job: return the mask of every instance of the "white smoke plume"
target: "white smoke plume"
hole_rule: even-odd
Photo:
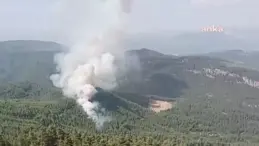
[[[50,78],[55,86],[62,89],[65,96],[76,100],[79,105],[81,105],[84,110],[87,114],[96,124],[97,128],[101,128],[105,122],[111,119],[103,114],[104,109],[100,109],[98,102],[92,102],[92,98],[97,93],[96,86],[106,90],[112,90],[117,86],[116,79],[117,68],[114,62],[116,57],[121,57],[122,52],[124,52],[122,43],[125,29],[126,29],[127,15],[131,10],[131,0],[77,0],[73,1],[69,0],[63,0],[58,3],[60,23],[59,32],[60,30],[71,44],[70,49],[66,52],[56,55],[55,59],[58,73],[51,76]]]

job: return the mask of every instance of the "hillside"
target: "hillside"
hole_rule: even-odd
[[[0,82],[17,82],[24,81],[28,80],[37,83],[47,85],[51,85],[49,78],[50,74],[54,72],[56,66],[53,64],[54,58],[54,54],[61,50],[61,45],[53,42],[30,41],[9,41],[5,42],[0,42]]]
[[[232,111],[223,111],[227,114],[231,114],[231,117],[225,116],[219,107],[216,111],[212,106],[214,101],[207,103],[208,99],[204,102],[200,99],[193,103],[183,107],[156,114],[144,107],[125,99],[132,99],[123,97],[127,95],[112,93],[100,92],[95,99],[101,102],[102,106],[106,108],[106,112],[113,120],[106,124],[102,131],[96,131],[94,123],[88,119],[86,115],[78,105],[73,100],[55,99],[34,99],[33,96],[29,98],[0,100],[0,116],[2,136],[5,140],[15,145],[23,138],[22,144],[31,143],[38,144],[42,141],[54,141],[63,140],[54,136],[63,133],[67,139],[84,143],[89,142],[90,137],[97,137],[109,143],[119,143],[125,140],[137,140],[133,143],[142,143],[142,145],[155,145],[155,143],[162,145],[171,145],[174,140],[187,144],[199,144],[204,143],[211,144],[221,139],[219,143],[237,143],[241,144],[247,140],[242,136],[236,136],[239,130],[238,128],[239,124],[244,124],[242,119],[236,117],[244,117],[243,113]],[[201,132],[204,142],[196,140],[201,137],[196,132]],[[82,136],[85,140],[73,137],[76,133]],[[251,120],[255,118],[247,115],[247,120]],[[98,144],[102,141],[92,141],[92,143]],[[249,133],[257,132],[248,130]],[[122,140],[117,141],[116,137]],[[257,139],[250,137],[250,140]],[[105,139],[109,135],[109,140]],[[43,137],[36,135],[45,135]],[[147,142],[150,143],[151,144],[143,144]],[[135,137],[136,133],[139,137]],[[146,138],[151,139],[147,141]]]
[[[198,92],[202,92],[202,88],[207,87],[206,91],[210,88],[215,91],[222,88],[224,86],[229,86],[223,90],[231,90],[234,88],[241,86],[242,90],[250,89],[253,90],[253,89],[247,86],[240,85],[237,81],[248,82],[244,79],[250,79],[256,83],[259,79],[259,75],[257,71],[247,69],[239,67],[230,67],[231,62],[215,58],[212,58],[204,56],[186,56],[175,58],[169,58],[166,54],[163,58],[159,55],[161,57],[151,57],[153,56],[143,58],[139,57],[141,66],[141,70],[138,70],[138,72],[130,72],[128,76],[126,76],[126,81],[122,83],[119,89],[120,91],[137,93],[146,94],[152,94],[166,97],[171,98],[181,97],[187,95],[182,92],[188,92],[197,90]],[[211,70],[216,70],[227,72],[222,75],[219,75],[212,78],[205,73]],[[231,73],[239,75],[236,79],[232,79],[234,84],[228,85],[231,83],[227,80],[231,77],[226,77],[226,75]],[[137,77],[139,79],[133,79]]]
[[[229,51],[213,52],[205,54],[206,56],[215,57],[231,61],[233,62],[233,65],[238,66],[244,67],[246,68],[250,68],[254,69],[259,70],[259,66],[257,62],[259,61],[258,59],[259,57],[259,52],[257,51],[253,51],[235,50],[227,50]]]
[[[1,72],[0,93],[0,145],[8,144],[17,145],[48,145],[55,143],[67,145],[81,145],[77,143],[88,145],[101,145],[105,143],[109,145],[121,145],[129,143],[136,145],[158,145],[169,146],[173,143],[178,145],[213,144],[217,143],[222,145],[233,144],[249,144],[258,143],[259,123],[259,71],[235,66],[231,66],[232,62],[208,56],[175,56],[167,55],[148,49],[126,51],[129,59],[133,56],[139,60],[135,62],[128,61],[128,65],[130,69],[123,77],[118,77],[118,87],[111,93],[98,88],[98,93],[92,100],[98,101],[105,110],[105,114],[110,115],[111,121],[106,123],[101,131],[95,130],[95,124],[87,116],[74,100],[63,97],[60,90],[52,86],[48,78],[55,68],[52,57],[57,51],[17,51],[1,53],[4,61],[0,66],[5,70]],[[135,68],[131,68],[136,62],[140,63]]]
[[[29,41],[23,40],[14,40],[12,41],[4,41],[0,42],[0,51],[13,52],[29,52],[34,51],[32,52],[41,51],[60,51],[60,50],[63,46],[57,43],[53,42],[40,41],[34,40],[27,40]]]

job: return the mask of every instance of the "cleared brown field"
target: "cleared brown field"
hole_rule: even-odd
[[[175,103],[175,102],[164,101],[160,100],[151,100],[150,105],[151,110],[157,113],[163,111],[168,110],[174,107]]]

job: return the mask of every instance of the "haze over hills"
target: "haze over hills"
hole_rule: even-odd
[[[50,73],[54,71],[55,67],[53,63],[54,58],[54,54],[61,50],[61,45],[53,42],[31,41],[9,41],[5,42],[0,42],[0,82],[13,82],[30,80],[31,82],[46,84],[50,85],[49,77]]]
[[[184,55],[193,54],[199,54],[219,51],[232,50],[237,50],[242,49],[251,51],[258,50],[259,46],[258,41],[257,29],[245,30],[247,29],[236,29],[226,28],[224,32],[220,33],[216,32],[202,32],[198,30],[197,31],[179,32],[176,33],[172,32],[163,33],[154,35],[155,34],[147,34],[143,33],[143,34],[134,35],[133,37],[129,37],[127,41],[129,48],[135,49],[144,48],[150,48],[168,54],[180,54]]]
[[[248,68],[259,69],[259,66],[257,62],[259,61],[259,51],[253,51],[235,50],[227,50],[229,51],[224,51],[212,52],[205,54],[204,55],[212,57],[215,57],[231,61],[233,62],[233,65],[240,66]]]
[[[117,91],[123,91],[132,93],[151,94],[172,98],[180,97],[183,90],[191,89],[197,86],[197,83],[209,80],[205,77],[202,77],[198,80],[194,80],[195,78],[190,71],[209,69],[220,69],[243,76],[250,78],[255,81],[259,80],[259,76],[257,75],[257,71],[246,69],[236,66],[229,57],[231,55],[235,57],[238,56],[237,60],[248,58],[252,60],[257,58],[247,57],[245,52],[239,51],[228,51],[218,55],[218,57],[222,59],[217,59],[215,53],[212,53],[207,56],[213,56],[213,58],[202,55],[188,56],[177,56],[167,55],[148,49],[142,49],[138,50],[127,51],[128,56],[137,57],[137,63],[139,63],[139,68],[130,72],[120,79],[118,81],[120,85]],[[7,42],[10,46],[10,48],[21,45],[28,46],[25,52],[19,50],[11,52],[2,50],[1,57],[1,62],[0,66],[1,74],[0,74],[2,82],[12,82],[29,81],[44,85],[50,85],[49,79],[49,75],[53,73],[55,69],[55,66],[53,62],[54,54],[61,49],[56,46],[62,46],[52,42],[28,41]],[[34,50],[34,44],[41,44],[43,48]],[[256,53],[251,53],[251,55],[256,55]],[[44,50],[45,46],[49,49]],[[128,62],[134,64],[132,61]],[[34,51],[29,51],[31,49]],[[4,42],[5,46],[6,42]]]
[[[53,42],[40,41],[34,40],[24,41],[26,40],[15,40],[11,41],[4,41],[0,42],[0,51],[13,52],[20,52],[37,51],[60,51],[62,47],[63,48],[64,48],[63,46],[57,43]]]
[[[126,59],[131,59],[134,55],[135,62],[129,60],[126,65],[134,67],[134,63],[138,63],[138,67],[130,69],[125,75],[117,78],[118,86],[114,91],[108,92],[98,88],[99,92],[92,100],[100,102],[100,106],[106,109],[106,113],[113,119],[104,125],[103,133],[115,134],[120,133],[134,134],[139,133],[152,136],[159,135],[166,135],[179,136],[179,134],[185,134],[190,141],[195,141],[195,137],[201,134],[210,142],[216,141],[224,137],[224,143],[231,143],[254,142],[257,140],[256,136],[259,132],[259,99],[257,98],[259,93],[259,72],[251,69],[238,66],[234,63],[223,58],[212,57],[203,55],[187,56],[180,56],[166,55],[156,51],[143,48],[145,49],[126,51]],[[59,89],[53,87],[48,77],[56,70],[53,61],[54,54],[58,52],[56,43],[48,42],[23,41],[18,43],[27,46],[23,51],[14,49],[10,52],[0,48],[1,52],[0,75],[0,101],[1,126],[10,131],[5,134],[14,135],[23,132],[7,125],[21,125],[24,127],[44,128],[55,124],[55,126],[63,129],[65,133],[75,130],[79,132],[95,133],[94,123],[88,119],[84,112],[74,101],[62,99],[63,95]],[[34,44],[42,44],[43,48],[34,50]],[[227,51],[231,54],[242,54],[245,52],[238,51]],[[10,47],[15,46],[16,42],[9,42]],[[45,52],[44,47],[48,48]],[[22,135],[26,136],[26,132]]]
[[[201,32],[200,30],[192,31],[169,31],[158,33],[148,33],[128,34],[125,41],[126,43],[125,45],[128,50],[135,49],[143,48],[147,48],[161,52],[167,54],[182,54],[180,55],[200,54],[212,52],[224,51],[229,50],[244,50],[249,51],[258,50],[259,45],[258,42],[258,29],[245,29],[225,28],[225,31],[220,33],[218,32]],[[29,48],[26,49],[34,49],[42,50],[43,47],[46,50],[44,51],[61,48],[59,47],[66,48],[63,46],[59,46],[59,44],[52,42],[52,46],[44,46],[39,42],[35,41],[34,40],[35,44],[30,44]],[[17,40],[18,41],[7,41],[1,42],[2,48],[6,45],[12,47],[7,50],[12,50],[15,46],[21,49],[26,42]],[[40,46],[38,48],[32,46],[36,46]]]

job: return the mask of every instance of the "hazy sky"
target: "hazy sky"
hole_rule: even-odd
[[[259,14],[259,0],[135,0],[133,4],[132,12],[130,15],[130,32],[155,32],[171,30],[188,30],[186,29],[199,30],[201,27],[213,24],[229,27],[254,27],[259,26],[259,17],[255,14]],[[0,40],[17,39],[44,39],[50,40],[57,37],[59,34],[53,34],[52,27],[55,10],[58,0],[0,0]],[[72,9],[71,12],[77,13],[77,9]],[[79,1],[81,0],[73,0],[73,2]]]

